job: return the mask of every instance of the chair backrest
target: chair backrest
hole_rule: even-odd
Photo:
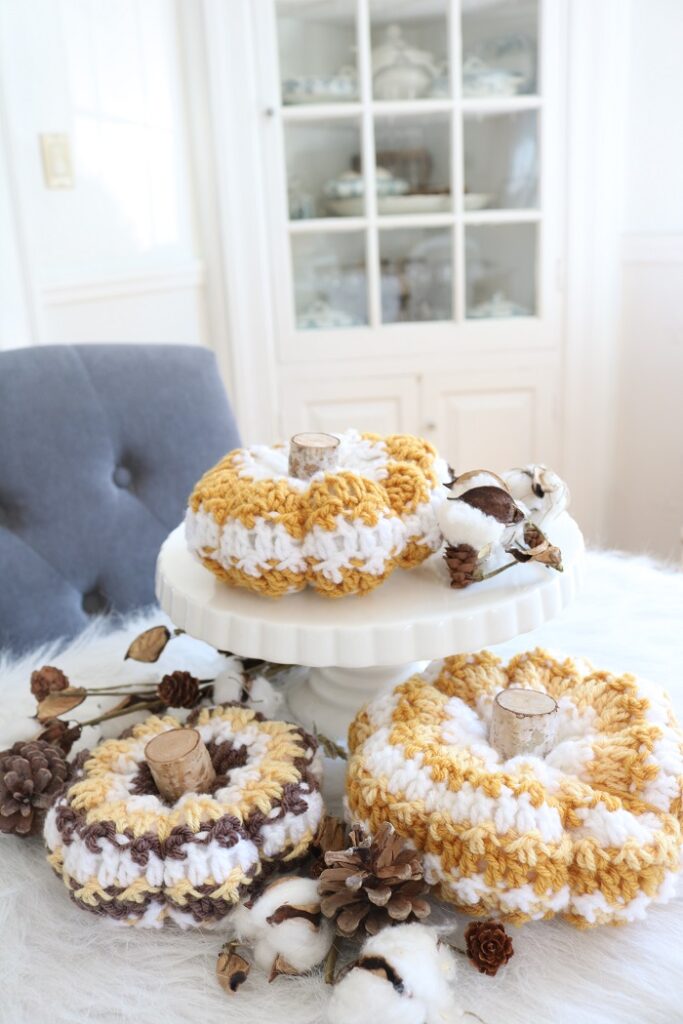
[[[19,652],[50,639],[77,634],[97,613],[129,611],[153,603],[155,559],[163,539],[182,519],[188,494],[201,474],[240,441],[212,353],[189,345],[109,345],[40,346],[0,353],[0,648]]]

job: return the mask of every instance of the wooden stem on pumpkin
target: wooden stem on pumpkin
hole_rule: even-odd
[[[493,703],[489,741],[504,760],[522,754],[544,757],[552,748],[556,737],[558,703],[545,692],[532,689],[510,688],[498,692]]]
[[[336,436],[323,433],[301,433],[293,436],[290,441],[289,460],[289,475],[298,479],[304,480],[308,479],[316,473],[322,471],[332,471],[337,467],[339,440]]]
[[[199,733],[195,729],[179,728],[160,733],[147,743],[144,754],[149,768],[159,791],[166,800],[173,803],[182,795],[189,792],[206,792],[214,781],[216,776],[208,751]]]

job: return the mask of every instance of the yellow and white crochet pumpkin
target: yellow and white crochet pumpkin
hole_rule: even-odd
[[[447,496],[441,485],[448,477],[447,467],[430,443],[410,435],[380,436],[349,431],[339,436],[338,465],[334,472],[319,472],[305,481],[288,475],[288,449],[285,445],[254,446],[233,451],[202,477],[191,495],[185,523],[188,547],[214,574],[227,583],[275,597],[313,586],[321,595],[342,596],[367,592],[381,583],[397,567],[412,569],[441,547],[442,536],[435,518],[435,505]]]
[[[683,735],[665,693],[630,675],[616,676],[570,660],[560,662],[540,650],[514,657],[506,667],[489,652],[448,658],[372,702],[358,714],[351,727],[347,793],[350,814],[373,832],[387,819],[424,854],[426,876],[443,898],[474,915],[497,915],[515,923],[560,914],[578,926],[626,922],[641,918],[650,902],[664,902],[673,895],[682,844]],[[544,759],[523,754],[503,762],[488,740],[494,695],[510,686],[544,690],[558,702],[558,732],[554,747]]]
[[[205,742],[218,777],[209,793],[186,793],[171,805],[160,796],[145,760],[145,746],[152,737],[181,725],[173,716],[151,717],[131,729],[129,735],[105,741],[79,758],[75,777],[47,813],[44,831],[49,863],[63,880],[76,904],[98,915],[127,924],[159,928],[167,918],[183,926],[210,925],[225,916],[259,878],[264,863],[288,862],[306,854],[325,812],[319,786],[323,763],[316,740],[294,724],[265,720],[261,714],[236,704],[195,711],[189,720]]]

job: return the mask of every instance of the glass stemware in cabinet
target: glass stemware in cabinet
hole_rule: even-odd
[[[470,225],[465,230],[466,287],[466,315],[468,319],[496,319],[536,315],[537,240],[537,224],[520,224]]]
[[[287,123],[284,127],[289,216],[291,220],[350,215],[362,216],[364,212],[364,180],[362,176],[360,126],[358,119],[344,119]]]
[[[437,114],[417,117],[413,116],[377,117],[375,123],[375,145],[377,165],[377,211],[379,215],[441,213],[451,209],[450,180],[450,115]],[[389,191],[386,185],[397,182],[400,188]]]
[[[383,229],[379,233],[382,323],[438,321],[452,319],[452,232],[450,228]]]
[[[370,0],[371,36],[372,93],[375,100],[386,101],[397,101],[427,98],[446,98],[450,97],[449,66],[447,46],[448,33],[446,0]]]
[[[282,100],[285,105],[352,102],[358,99],[358,77],[356,55],[356,0],[319,0],[314,4],[303,3],[299,0],[278,0],[276,5]]]
[[[537,90],[538,7],[536,0],[464,0],[462,8],[462,94],[465,99],[497,98],[523,94],[534,94]]]
[[[363,232],[347,232],[317,233],[298,235],[291,238],[295,314],[297,330],[320,330],[355,327],[367,323],[367,286],[365,252],[365,236]]]
[[[464,120],[465,211],[475,211],[483,209],[534,209],[537,203],[538,159],[537,136],[537,114],[534,110],[519,113],[493,114],[467,114]]]

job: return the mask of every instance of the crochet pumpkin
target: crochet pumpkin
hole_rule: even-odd
[[[214,574],[227,583],[273,597],[299,591],[309,585],[328,597],[364,593],[382,583],[396,567],[412,569],[441,547],[442,539],[433,508],[446,494],[441,485],[448,477],[447,467],[430,443],[409,435],[380,436],[349,431],[339,436],[337,468],[332,472],[319,472],[304,481],[288,474],[288,448],[283,445],[249,447],[233,451],[201,478],[190,497],[185,523],[188,547]]]
[[[666,901],[673,895],[682,839],[683,735],[665,693],[630,675],[619,676],[568,660],[560,662],[540,650],[514,657],[506,667],[489,652],[448,658],[372,702],[358,714],[351,727],[347,796],[352,817],[374,832],[388,820],[424,854],[425,876],[442,897],[472,915],[494,915],[516,923],[561,914],[577,926],[624,922],[642,918],[649,903]],[[493,699],[500,690],[513,686],[545,691],[559,703],[556,743],[545,759],[522,754],[503,762],[488,740]]]
[[[206,744],[217,776],[210,793],[186,793],[171,805],[160,797],[143,754],[150,738],[180,725],[173,717],[152,717],[130,729],[130,735],[105,741],[80,758],[75,777],[49,810],[44,830],[49,862],[66,885],[73,900],[82,908],[127,924],[158,927],[169,917],[184,927],[210,924],[223,917],[258,879],[264,865],[293,860],[306,853],[324,813],[319,786],[322,762],[315,739],[293,724],[265,720],[260,714],[235,704],[194,712],[190,720]]]

